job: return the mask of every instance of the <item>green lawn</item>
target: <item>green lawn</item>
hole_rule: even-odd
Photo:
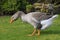
[[[29,34],[33,32],[33,26],[27,23],[22,22],[22,20],[18,19],[18,20],[11,24],[9,23],[10,19],[10,16],[4,16],[0,17],[0,40],[60,40],[60,15],[57,19],[56,17],[56,21],[55,19],[54,22],[51,26],[51,27],[45,30],[41,31],[41,35],[40,36],[36,36],[36,35],[31,37],[27,36]]]

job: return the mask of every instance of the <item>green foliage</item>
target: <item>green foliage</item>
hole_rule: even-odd
[[[0,9],[1,11],[0,12],[5,12],[16,11],[21,10],[26,8],[26,4],[27,4],[26,0],[22,1],[23,0],[0,0]]]
[[[30,5],[26,5],[26,11],[27,13],[31,11],[32,7],[31,3]]]
[[[52,1],[52,0],[0,0],[0,14],[4,14],[6,11],[7,13],[13,11],[11,12],[20,10],[24,11],[28,11],[27,12],[31,11],[32,5],[35,3],[39,3],[37,2],[43,3],[41,2],[45,3],[49,2],[48,3],[52,3]],[[53,0],[53,1],[54,3],[52,4],[58,4],[60,1],[60,0]],[[50,1],[51,1],[51,2],[50,2]]]
[[[5,11],[7,11],[18,10],[17,8],[19,7],[15,5],[17,5],[17,1],[15,0],[8,0],[2,5],[2,9]]]

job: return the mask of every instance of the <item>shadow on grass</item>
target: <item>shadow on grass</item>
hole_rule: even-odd
[[[41,31],[41,34],[47,34],[45,35],[50,34],[60,34],[60,30],[50,30],[46,31]]]

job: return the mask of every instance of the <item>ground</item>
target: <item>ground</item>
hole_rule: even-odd
[[[27,35],[32,33],[33,31],[33,26],[27,23],[22,22],[22,21],[23,20],[19,19],[11,24],[9,23],[10,19],[11,16],[0,16],[0,40],[60,40],[60,16],[54,20],[53,24],[48,28],[49,29],[43,30],[41,31],[41,35],[40,36],[36,36],[36,35],[31,37],[27,36]]]

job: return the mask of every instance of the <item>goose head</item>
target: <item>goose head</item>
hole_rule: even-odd
[[[10,19],[10,23],[12,23],[17,20],[17,19],[23,15],[25,15],[25,13],[21,11],[18,11],[13,15],[12,16]]]

